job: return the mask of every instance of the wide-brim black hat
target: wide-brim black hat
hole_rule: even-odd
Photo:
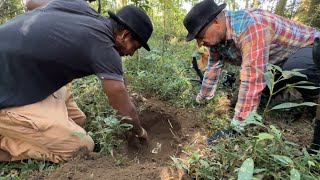
[[[120,9],[116,14],[111,11],[108,11],[109,16],[115,20],[133,33],[138,39],[137,39],[146,50],[150,51],[150,49],[147,43],[147,42],[151,35],[153,31],[153,26],[150,19],[146,13],[141,9],[137,7],[129,5],[127,5]]]
[[[195,38],[198,33],[212,21],[212,19],[216,17],[226,6],[226,4],[224,3],[218,6],[213,0],[205,0],[198,3],[190,10],[186,16],[183,21],[183,23],[185,27],[188,31],[188,33],[186,37],[186,41],[190,41]]]

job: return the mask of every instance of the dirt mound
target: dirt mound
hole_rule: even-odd
[[[61,179],[98,179],[119,180],[140,179],[159,179],[159,175],[161,168],[154,163],[140,164],[125,166],[116,166],[111,157],[101,157],[97,159],[83,161],[78,159],[65,164],[54,172],[48,177],[44,179],[54,180]]]
[[[134,151],[134,149],[128,149],[127,153],[122,154],[130,159],[125,161],[125,165],[117,165],[118,163],[111,156],[101,156],[95,153],[91,154],[91,157],[81,158],[76,158],[68,163],[64,164],[44,179],[101,179],[116,180],[139,179],[155,179],[182,179],[183,172],[174,170],[176,169],[166,167],[170,156],[178,156],[184,143],[188,143],[188,141],[192,135],[200,131],[199,123],[201,124],[198,112],[188,109],[178,109],[167,106],[162,101],[150,100],[143,105],[145,109],[140,116],[142,125],[148,132],[150,140],[149,147],[143,148],[139,151]]]

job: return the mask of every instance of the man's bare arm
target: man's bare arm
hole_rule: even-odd
[[[129,97],[129,95],[125,86],[123,82],[114,80],[101,80],[103,90],[108,97],[110,105],[115,109],[117,110],[119,115],[124,117],[125,116],[129,117],[132,119],[133,131],[134,134],[139,135],[143,134],[143,130],[140,124],[140,123],[137,112],[134,105],[131,101]]]

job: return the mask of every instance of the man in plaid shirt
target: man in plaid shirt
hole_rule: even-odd
[[[204,0],[193,7],[183,21],[184,25],[188,31],[187,42],[196,39],[198,46],[204,46],[209,47],[210,55],[206,73],[203,80],[201,90],[196,99],[199,102],[211,99],[214,95],[217,87],[222,65],[226,62],[241,66],[240,75],[241,82],[234,116],[232,122],[241,126],[245,117],[259,105],[260,97],[262,91],[266,86],[266,81],[263,74],[256,69],[266,72],[267,63],[279,65],[283,70],[306,69],[300,73],[305,74],[309,80],[319,87],[319,70],[313,61],[312,54],[312,45],[313,41],[316,37],[320,37],[320,32],[315,29],[295,22],[261,9],[230,11],[221,11],[226,7],[226,3],[218,6],[213,0]],[[306,98],[314,98],[318,96],[319,90],[313,90],[299,89],[300,93]],[[307,79],[299,77],[292,77],[286,83],[291,83]]]

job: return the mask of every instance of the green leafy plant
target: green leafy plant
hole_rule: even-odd
[[[96,140],[96,145],[100,148],[99,152],[104,154],[108,153],[112,155],[113,157],[114,153],[114,148],[117,147],[121,146],[121,145],[124,141],[119,138],[119,136],[123,135],[124,133],[132,128],[132,125],[126,123],[122,123],[114,116],[110,116],[105,118],[103,117],[99,117],[99,116],[92,122],[91,126],[92,125],[94,131],[89,131],[88,133],[92,138]]]
[[[133,127],[131,124],[122,123],[117,119],[115,110],[108,104],[108,100],[102,90],[100,80],[93,76],[91,76],[81,80],[77,80],[72,82],[72,88],[74,95],[76,101],[81,110],[87,115],[87,121],[85,124],[85,128],[90,136],[92,137],[95,143],[95,151],[98,151],[104,154],[110,154],[113,156],[115,147],[119,147],[125,142],[118,137]],[[80,137],[84,134],[74,134]]]
[[[29,160],[18,161],[10,162],[1,162],[0,165],[0,180],[15,179],[26,179],[29,174],[35,171],[37,171],[41,173],[51,171],[49,170],[53,170],[59,165],[54,165],[46,161],[41,161],[33,160],[29,159]]]
[[[260,69],[256,68],[255,69],[264,75],[265,80],[270,93],[269,96],[265,109],[263,113],[263,117],[267,113],[272,110],[280,109],[284,109],[301,106],[314,106],[318,104],[311,102],[296,103],[290,102],[280,104],[271,108],[270,109],[270,104],[273,97],[278,93],[286,89],[297,88],[314,90],[312,89],[318,89],[319,87],[312,86],[312,83],[307,81],[302,81],[291,84],[287,84],[283,87],[277,90],[275,90],[275,85],[294,76],[297,76],[307,78],[307,76],[299,72],[303,70],[304,69],[294,69],[289,71],[287,70],[282,70],[279,66],[270,64],[267,64],[267,68],[266,72],[262,72]],[[277,79],[276,76],[279,72],[281,74],[280,75]]]
[[[253,112],[248,117],[247,122],[251,122],[251,124],[259,124],[257,126],[247,129],[246,133],[240,136],[226,138],[221,140],[216,144],[209,146],[209,149],[204,149],[200,152],[194,152],[185,159],[173,158],[173,165],[178,168],[186,170],[189,175],[197,179],[214,179],[218,178],[225,179],[250,179],[252,176],[252,179],[300,179],[312,179],[316,180],[320,175],[320,164],[318,160],[320,157],[320,153],[317,155],[309,155],[304,147],[301,152],[301,146],[287,140],[279,129],[273,125],[267,126],[262,123],[262,117],[255,112]]]
[[[156,48],[147,54],[141,53],[139,51],[139,57],[135,56],[127,59],[123,62],[126,68],[126,80],[130,85],[134,91],[138,92],[142,92],[147,95],[152,95],[157,97],[162,100],[170,102],[176,105],[184,106],[192,104],[193,100],[191,95],[198,91],[199,86],[193,86],[189,80],[189,77],[193,74],[189,71],[189,67],[191,63],[191,54],[181,55],[173,56],[173,53],[179,50],[169,50],[163,53]],[[177,48],[183,48],[178,46]]]

